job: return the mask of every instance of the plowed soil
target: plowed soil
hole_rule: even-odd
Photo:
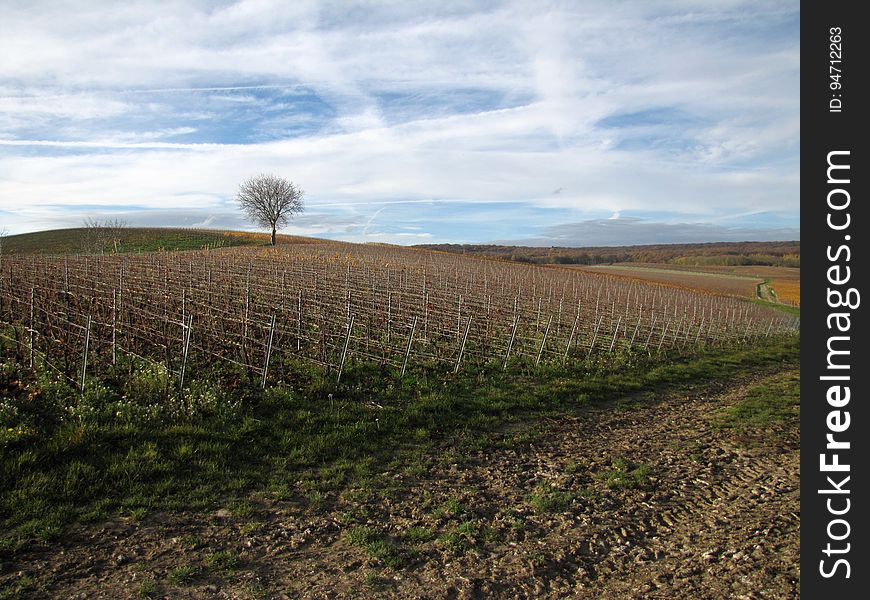
[[[682,394],[625,399],[571,416],[514,426],[501,437],[461,455],[446,448],[417,462],[418,466],[382,473],[379,490],[347,490],[316,509],[306,502],[255,500],[252,511],[242,516],[232,512],[153,514],[138,522],[118,519],[96,526],[82,526],[52,545],[33,544],[1,559],[0,582],[10,592],[19,586],[21,596],[71,598],[169,597],[174,598],[647,598],[678,599],[799,597],[799,431],[797,422],[741,433],[717,425],[718,411],[739,401],[753,385],[762,384],[771,373],[761,373]],[[361,527],[385,544],[378,551],[359,542]]]

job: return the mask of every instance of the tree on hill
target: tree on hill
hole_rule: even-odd
[[[267,228],[271,228],[271,245],[276,245],[276,229],[286,226],[294,216],[304,211],[303,199],[304,191],[289,180],[269,174],[262,174],[244,181],[240,186],[236,197],[240,207],[255,224]]]
[[[87,253],[98,253],[107,251],[111,247],[112,252],[119,253],[124,230],[128,228],[128,223],[121,219],[110,219],[100,220],[93,217],[86,217],[83,222],[83,231],[80,240],[83,251]]]

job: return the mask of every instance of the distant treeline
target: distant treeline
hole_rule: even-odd
[[[727,266],[754,265],[800,267],[800,241],[783,242],[723,242],[688,244],[670,244],[614,247],[538,247],[462,244],[430,244],[418,246],[432,250],[475,255],[491,258],[537,264],[569,264],[588,265],[630,262],[655,263],[696,266],[722,265]]]

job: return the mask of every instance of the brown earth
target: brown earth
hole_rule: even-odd
[[[382,474],[379,490],[347,490],[317,510],[306,503],[257,499],[252,513],[240,516],[229,511],[150,515],[138,523],[120,518],[97,526],[80,527],[53,545],[33,545],[1,559],[0,590],[31,580],[21,596],[71,598],[167,597],[172,598],[675,598],[799,598],[799,425],[794,422],[740,435],[716,425],[716,412],[741,400],[750,386],[762,383],[767,373],[663,398],[641,397],[587,410],[580,415],[526,424],[464,455],[445,448],[407,468]],[[354,545],[349,531],[369,526],[404,565],[385,567],[382,554]],[[638,475],[614,486],[614,473],[622,466]],[[187,581],[173,583],[172,569],[189,566]],[[209,557],[220,550],[236,558],[223,564]],[[556,499],[548,506],[539,499]]]

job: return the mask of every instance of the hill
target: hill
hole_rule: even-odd
[[[700,266],[721,265],[729,266],[758,265],[785,267],[800,267],[800,241],[783,242],[721,242],[690,244],[669,244],[609,247],[538,247],[464,244],[430,244],[417,246],[426,249],[481,256],[490,258],[540,264],[576,264],[585,265],[630,262]]]
[[[2,253],[15,255],[97,253],[191,250],[250,245],[268,245],[270,236],[261,233],[180,228],[145,228],[127,227],[115,229],[84,227],[43,231],[9,236],[3,239]],[[295,236],[278,235],[278,243],[297,243],[303,239]]]

